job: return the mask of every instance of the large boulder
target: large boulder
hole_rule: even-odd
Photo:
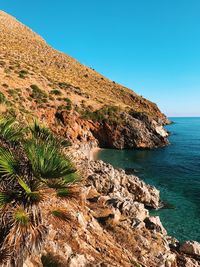
[[[198,256],[200,257],[200,243],[199,243],[195,241],[187,241],[180,246],[180,251],[186,254]]]
[[[163,226],[160,220],[159,216],[150,216],[152,217],[147,217],[144,221],[147,228],[147,229],[152,230],[156,230],[154,231],[159,232],[163,234],[163,235],[167,235],[167,232]]]

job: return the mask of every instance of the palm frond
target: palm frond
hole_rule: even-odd
[[[52,210],[51,213],[56,219],[60,221],[64,221],[69,222],[71,220],[72,216],[63,208],[59,208]]]
[[[18,225],[20,227],[28,227],[30,224],[30,217],[26,210],[24,208],[20,206],[21,207],[18,207],[15,211],[13,215],[14,220],[17,226]]]
[[[42,180],[44,183],[48,188],[57,189],[61,189],[65,187],[65,182],[63,178],[59,179],[44,179]]]
[[[40,125],[36,119],[34,122],[29,128],[31,132],[33,138],[38,140],[47,142],[53,144],[51,145],[55,145],[57,148],[58,149],[63,147],[67,147],[70,146],[70,142],[67,140],[60,138],[56,137],[49,129],[44,126]]]
[[[75,167],[73,165],[70,160],[59,151],[55,146],[50,143],[41,142],[37,142],[37,140],[31,140],[27,141],[25,145],[25,149],[28,157],[31,163],[34,174],[37,178],[52,179],[56,179],[67,176],[69,174],[76,171]]]
[[[21,127],[20,127],[19,123],[14,119],[16,118],[10,118],[6,117],[4,118],[0,118],[0,135],[4,140],[12,142],[21,140],[22,139],[23,139],[24,134],[25,130]]]
[[[27,257],[27,256],[39,251],[41,249],[41,245],[44,241],[46,237],[47,231],[47,227],[43,225],[37,220],[35,220],[34,215],[32,210],[29,212],[22,207],[23,206],[19,206],[13,210],[13,221],[12,226],[4,241],[2,248],[11,248],[11,260],[14,260],[15,264],[13,265],[11,264],[7,266],[22,266],[24,261]]]
[[[70,191],[66,188],[60,188],[62,189],[58,189],[57,192],[57,196],[61,198],[69,198],[71,195]]]
[[[6,248],[2,248],[0,251],[0,265],[3,266],[3,264],[6,264],[10,258],[11,256],[11,254],[10,249]]]
[[[27,184],[21,177],[17,177],[17,180],[19,184],[24,190],[26,193],[31,193],[31,189],[30,188]]]
[[[5,192],[0,192],[0,208],[1,208],[10,203],[11,203],[11,202],[13,199],[13,193],[11,192],[7,192],[3,191]]]
[[[18,177],[17,179],[20,186],[24,189],[23,196],[24,198],[23,202],[27,204],[25,205],[31,205],[36,204],[43,200],[43,194],[38,190],[32,191],[30,187],[27,184],[22,178]],[[39,189],[39,184],[34,183],[32,186],[33,189]]]
[[[7,149],[3,148],[0,148],[0,176],[12,179],[13,178],[17,175],[18,175],[19,171],[19,163],[15,158],[12,152]]]
[[[79,173],[77,172],[73,172],[75,173],[71,173],[65,176],[64,178],[65,184],[71,184],[76,182],[79,181],[80,177]]]
[[[48,231],[47,227],[43,225],[38,225],[40,226],[34,227],[32,228],[30,232],[30,252],[39,251],[41,250],[41,246],[42,244],[45,240],[46,236],[48,232]]]
[[[34,123],[31,125],[29,127],[30,130],[33,138],[38,139],[40,139],[46,141],[50,140],[53,136],[53,135],[49,130],[49,129],[45,127],[40,125],[37,120],[34,120]]]
[[[69,187],[67,188],[57,189],[56,192],[57,197],[61,198],[70,199],[68,198],[73,199],[71,198],[76,199],[79,197],[79,192],[73,190],[73,189]]]

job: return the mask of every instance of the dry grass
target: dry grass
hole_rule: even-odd
[[[26,88],[29,88],[31,84],[35,84],[48,93],[53,89],[57,89],[61,90],[63,97],[70,97],[73,102],[78,105],[83,101],[97,109],[104,104],[114,105],[118,105],[122,107],[130,107],[137,111],[144,111],[153,116],[162,116],[156,105],[147,100],[128,89],[114,82],[109,80],[90,68],[81,64],[77,61],[69,56],[55,50],[48,46],[43,39],[11,16],[3,12],[0,12],[0,40],[0,82],[1,80],[0,91],[7,91],[1,84],[6,84],[11,88],[20,88],[24,91],[22,97],[26,98],[26,104],[27,108],[33,110],[38,107],[32,103],[29,103]],[[49,106],[58,106],[62,104],[54,96],[55,100],[49,101]],[[67,88],[59,87],[62,83],[67,84]]]

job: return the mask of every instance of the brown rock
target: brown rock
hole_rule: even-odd
[[[200,244],[198,242],[194,241],[187,241],[180,246],[180,251],[187,254],[192,255],[199,256],[200,258]]]

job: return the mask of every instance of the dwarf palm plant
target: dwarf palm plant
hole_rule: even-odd
[[[69,141],[62,138],[55,137],[51,131],[50,133],[50,130],[44,126],[41,126],[36,119],[33,124],[29,126],[29,129],[31,133],[33,138],[37,140],[41,140],[46,141],[51,144],[56,146],[58,148],[68,147],[70,144],[70,142]]]
[[[5,141],[9,142],[18,141],[23,137],[24,133],[24,129],[20,127],[19,123],[13,118],[11,116],[10,118],[6,117],[7,118],[0,118],[0,137]]]
[[[10,266],[22,266],[25,258],[34,251],[40,248],[47,232],[47,228],[44,224],[40,207],[41,202],[44,200],[48,187],[58,192],[67,190],[68,186],[77,179],[77,173],[75,168],[69,159],[63,153],[61,143],[57,147],[58,141],[50,131],[35,124],[31,131],[28,138],[23,136],[23,130],[19,127],[14,129],[10,126],[15,124],[12,120],[12,124],[0,123],[0,136],[5,142],[0,149],[0,258],[2,266],[10,254]],[[13,145],[12,141],[18,141],[19,138],[24,141]]]

